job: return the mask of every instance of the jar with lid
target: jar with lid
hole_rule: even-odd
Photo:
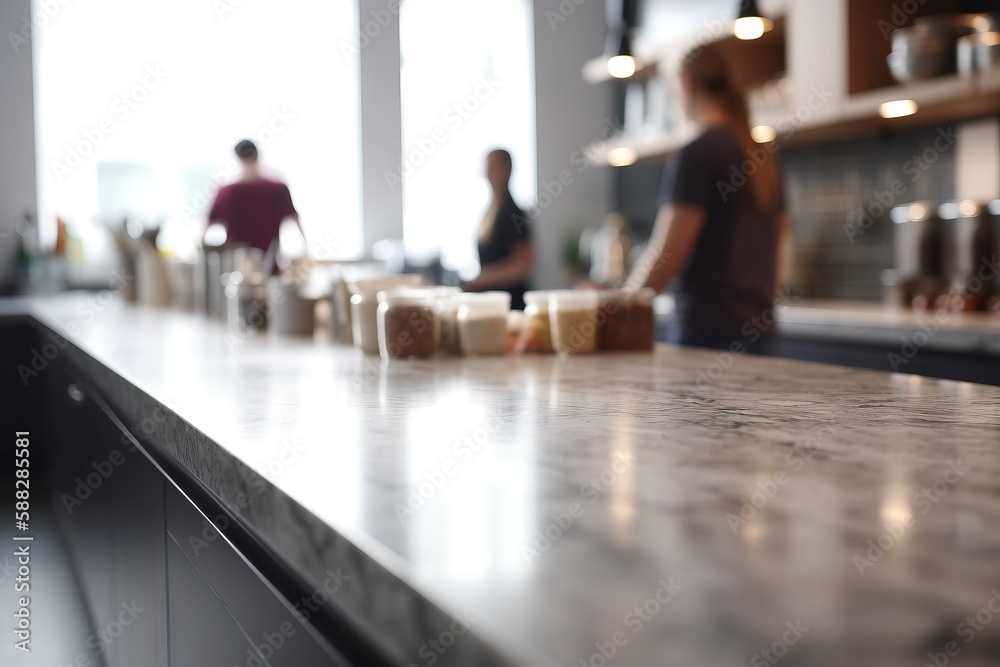
[[[550,293],[549,310],[552,345],[555,352],[562,354],[571,354],[590,353],[596,350],[598,298],[597,292],[588,290],[560,290]]]
[[[604,351],[629,351],[653,349],[655,341],[655,321],[653,307],[656,292],[648,287],[637,291],[611,290],[600,292],[600,303],[597,318],[597,349]]]
[[[376,355],[380,354],[378,334],[378,292],[403,287],[417,287],[423,284],[423,277],[414,273],[394,276],[360,280],[350,283],[349,288],[351,292],[351,315],[352,337],[355,347],[360,348],[365,354]]]
[[[438,338],[438,351],[444,354],[456,355],[461,353],[459,328],[458,323],[458,312],[463,296],[461,289],[456,287],[437,287],[432,290],[435,298],[435,307],[437,314],[439,331]]]
[[[429,290],[411,289],[396,289],[378,293],[377,325],[380,353],[383,359],[392,359],[410,357],[431,357],[437,348],[437,338],[438,326],[434,291]]]
[[[521,346],[525,351],[534,352],[549,353],[553,351],[552,345],[549,310],[549,301],[550,291],[529,291],[524,294],[525,307],[524,312],[525,319],[523,332],[526,338]]]
[[[476,356],[483,355],[500,355],[506,353],[508,340],[507,326],[511,297],[507,292],[468,293],[462,296],[457,315],[460,347],[464,354]]]

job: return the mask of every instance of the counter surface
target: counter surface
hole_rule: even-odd
[[[914,335],[922,332],[915,341],[919,343],[927,339],[920,347],[949,351],[1000,356],[1000,314],[977,312],[956,313],[915,311],[872,303],[815,299],[817,300],[798,300],[777,309],[777,317],[782,333],[793,336],[826,340],[885,345],[901,345],[905,341],[913,341]]]
[[[561,359],[549,356],[380,363],[324,341],[229,336],[221,325],[195,315],[126,307],[99,295],[3,302],[0,314],[26,310],[74,343],[62,351],[141,428],[226,502],[293,567],[318,584],[339,567],[348,576],[333,598],[402,665],[582,665],[734,667],[738,665],[920,666],[933,654],[958,649],[963,666],[995,666],[1000,642],[1000,388],[781,360],[660,346],[654,352]],[[471,633],[451,624],[450,618],[469,618]]]

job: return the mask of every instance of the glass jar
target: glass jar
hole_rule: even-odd
[[[462,289],[455,287],[435,287],[433,291],[435,299],[435,306],[438,322],[438,351],[444,354],[456,355],[461,353],[459,328],[457,315],[463,296]]]
[[[228,326],[231,332],[241,336],[253,335],[267,328],[268,313],[266,289],[260,274],[251,274],[245,275],[238,270],[224,275],[222,279],[226,299],[225,310]]]
[[[525,322],[524,330],[526,339],[521,347],[526,351],[531,352],[551,353],[553,351],[551,334],[549,310],[549,291],[529,291],[524,294],[525,306],[524,310]]]
[[[415,273],[371,279],[358,280],[348,285],[351,292],[351,315],[352,337],[355,347],[360,348],[365,354],[376,355],[380,354],[378,334],[378,292],[403,287],[417,287],[423,284],[423,277]]]
[[[549,304],[550,326],[553,351],[563,354],[577,354],[593,352],[596,348],[598,297],[597,292],[588,290],[560,290],[550,293]]]
[[[484,292],[463,294],[457,314],[460,347],[464,354],[473,356],[486,355],[500,355],[506,352],[508,343],[507,326],[511,297],[507,292]]]
[[[437,348],[438,323],[436,309],[436,297],[432,290],[417,290],[399,289],[388,291],[383,291],[378,294],[377,327],[380,353],[383,359],[392,359],[408,357],[431,357]]]
[[[634,292],[623,290],[612,290],[601,292],[599,298],[600,302],[597,317],[597,349],[604,351],[629,351],[653,349],[655,341],[655,323],[653,303],[656,292],[648,287]]]

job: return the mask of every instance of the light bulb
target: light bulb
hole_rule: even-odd
[[[628,78],[634,75],[636,70],[636,64],[635,60],[632,56],[624,55],[618,55],[612,57],[608,60],[607,67],[609,75],[616,78]]]
[[[777,135],[776,131],[773,127],[766,125],[759,125],[754,127],[750,130],[751,138],[758,143],[769,143],[775,140]]]
[[[915,101],[907,99],[888,101],[879,106],[879,115],[883,118],[888,119],[902,117],[914,114],[918,111],[918,106]]]
[[[628,147],[618,147],[610,150],[607,154],[607,161],[611,166],[620,167],[627,166],[635,163],[638,158],[636,151]]]
[[[773,28],[772,20],[761,17],[753,16],[749,17],[738,18],[735,22],[734,27],[734,34],[738,39],[745,40],[752,40],[760,38],[766,32]]]

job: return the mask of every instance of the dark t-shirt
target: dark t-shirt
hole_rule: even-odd
[[[484,267],[508,259],[517,243],[531,240],[530,222],[525,212],[517,206],[509,192],[498,211],[490,236],[478,243],[479,264]],[[528,287],[526,280],[509,285],[500,286],[495,289],[511,292],[513,309],[523,309],[523,296]]]
[[[217,194],[209,215],[209,222],[223,222],[227,229],[227,243],[244,244],[267,251],[272,241],[277,237],[280,224],[285,218],[296,214],[288,187],[282,183],[263,179],[237,182],[222,187]]]
[[[769,317],[776,287],[776,262],[779,239],[779,220],[784,210],[783,191],[768,210],[762,212],[756,204],[751,183],[742,181],[744,172],[752,171],[756,164],[751,157],[749,168],[745,167],[748,157],[734,133],[728,128],[712,128],[690,143],[668,162],[664,175],[660,203],[684,203],[702,208],[706,214],[704,226],[689,258],[673,285],[676,304],[676,340],[681,343],[723,345],[735,342],[748,343],[773,330],[773,326],[755,336],[754,318]],[[767,160],[778,160],[777,156],[761,148]]]

